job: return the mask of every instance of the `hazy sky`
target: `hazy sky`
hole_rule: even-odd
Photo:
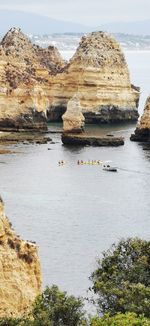
[[[32,12],[48,16],[57,19],[81,23],[90,26],[95,26],[110,22],[117,21],[130,21],[141,20],[150,18],[150,0],[0,0],[0,9],[8,9],[25,11]]]

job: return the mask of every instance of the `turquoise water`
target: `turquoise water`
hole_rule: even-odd
[[[6,204],[6,211],[16,230],[23,238],[36,241],[39,247],[43,276],[43,284],[57,284],[63,289],[76,295],[86,295],[86,291],[90,285],[89,277],[96,265],[96,258],[114,242],[118,241],[121,237],[138,236],[149,240],[150,233],[150,207],[149,203],[150,193],[150,150],[137,143],[130,142],[129,137],[135,128],[135,124],[123,125],[109,127],[87,126],[89,132],[103,133],[104,129],[117,135],[124,135],[126,140],[125,145],[117,148],[100,148],[96,147],[74,148],[67,148],[61,144],[60,134],[52,134],[54,144],[9,146],[17,153],[0,156],[0,192]],[[142,96],[139,109],[142,111],[142,102],[148,93],[150,85],[150,66],[149,53],[128,53],[127,55],[134,83],[142,88]],[[86,160],[90,159],[111,160],[119,167],[118,173],[108,173],[102,170],[100,166],[77,165],[77,159]],[[63,166],[58,166],[58,161],[62,159],[67,163]],[[53,123],[49,128],[56,129],[62,126]]]

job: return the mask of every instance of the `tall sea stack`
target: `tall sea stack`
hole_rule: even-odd
[[[72,99],[69,100],[67,105],[67,109],[65,113],[62,117],[63,121],[63,131],[66,133],[79,133],[83,132],[84,127],[84,123],[85,119],[82,113],[82,108],[80,104],[80,99],[78,94],[75,94]]]

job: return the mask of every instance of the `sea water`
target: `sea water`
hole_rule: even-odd
[[[130,134],[135,130],[135,124],[130,123],[116,126],[87,126],[89,132],[99,134],[106,132],[112,132],[116,135],[124,135],[126,144],[117,148],[106,147],[74,147],[68,148],[62,145],[60,134],[52,134],[53,144],[33,145],[20,144],[9,146],[15,153],[0,156],[0,193],[6,203],[6,211],[17,233],[25,239],[36,241],[39,247],[39,252],[42,266],[43,286],[55,284],[75,295],[86,295],[86,291],[90,285],[89,276],[96,267],[96,260],[112,243],[117,242],[122,238],[133,237],[137,236],[149,240],[150,234],[150,151],[147,147],[129,140]],[[131,79],[136,86],[141,86],[140,112],[142,113],[144,102],[150,90],[150,52],[127,52],[126,57],[131,73]],[[111,160],[119,168],[117,173],[106,172],[98,165],[77,165],[77,159],[86,161],[91,160]],[[62,128],[59,124],[50,124],[49,129]],[[59,160],[67,162],[62,166],[57,165]]]

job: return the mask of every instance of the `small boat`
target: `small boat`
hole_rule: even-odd
[[[102,168],[103,170],[111,172],[117,172],[117,167],[109,165],[110,164],[104,164]]]

